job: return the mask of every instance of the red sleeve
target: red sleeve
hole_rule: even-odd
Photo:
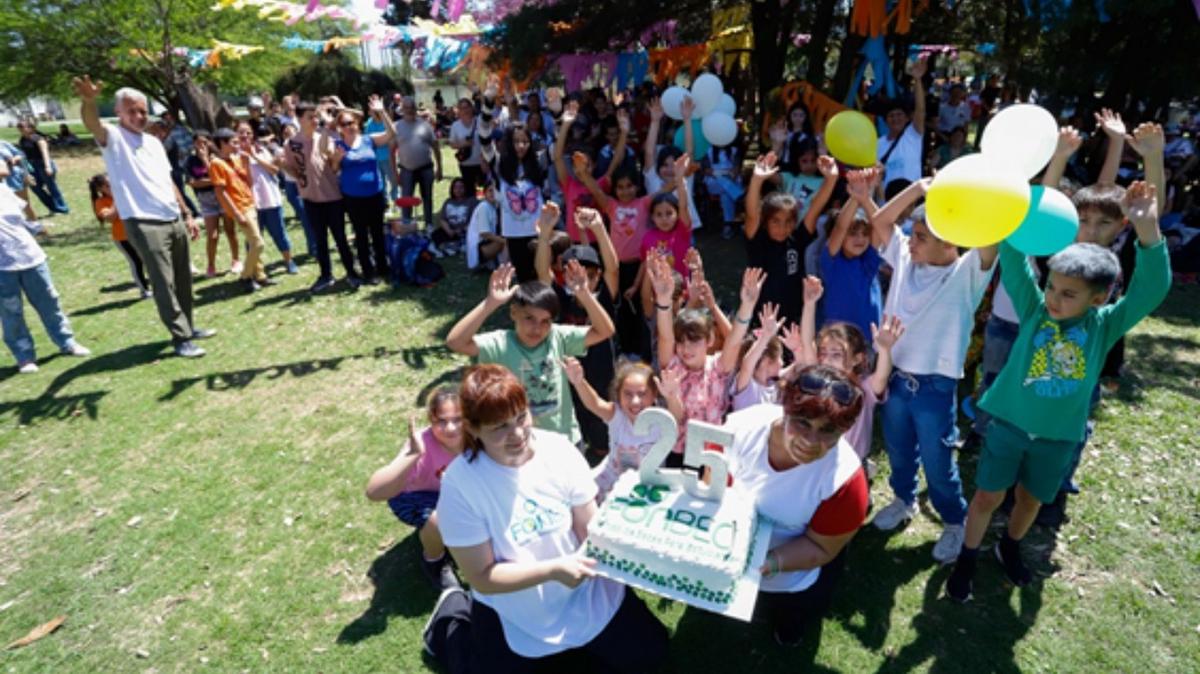
[[[861,526],[867,514],[868,496],[869,489],[864,472],[860,467],[854,475],[818,507],[811,520],[809,530],[821,536],[838,536],[854,532]]]

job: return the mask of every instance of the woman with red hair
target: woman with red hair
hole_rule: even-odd
[[[470,595],[455,587],[444,591],[424,631],[425,648],[451,672],[529,672],[545,658],[571,650],[583,650],[607,672],[639,672],[654,669],[666,656],[667,631],[631,591],[611,580],[593,575],[594,561],[582,556],[581,546],[595,510],[596,485],[585,460],[564,435],[534,428],[525,391],[516,375],[500,365],[490,364],[471,368],[459,388],[466,441],[464,452],[444,472],[437,510],[443,540],[472,589]]]
[[[734,482],[754,499],[758,514],[773,521],[774,527],[763,571],[757,610],[769,617],[776,641],[784,646],[798,643],[807,625],[818,623],[829,608],[833,589],[844,565],[845,547],[862,524],[867,512],[868,485],[856,452],[842,436],[854,425],[863,404],[862,390],[840,370],[815,364],[793,372],[782,385],[781,405],[760,404],[729,415],[725,428],[735,435],[727,454]]]

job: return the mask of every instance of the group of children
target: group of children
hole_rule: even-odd
[[[786,167],[809,172],[777,178],[780,161],[773,151],[758,159],[745,195],[747,263],[734,313],[724,313],[692,241],[688,153],[647,146],[644,179],[612,166],[598,179],[584,151],[567,158],[561,140],[555,148],[555,168],[571,199],[562,211],[552,202],[541,202],[522,245],[534,258],[531,277],[513,285],[521,271],[505,263],[492,272],[486,298],[449,331],[447,347],[485,363],[502,363],[523,381],[537,428],[560,432],[591,457],[602,500],[621,472],[637,468],[656,438],[635,428],[636,415],[653,405],[668,409],[684,429],[691,418],[720,425],[728,413],[754,404],[778,402],[778,382],[790,367],[818,363],[843,370],[863,390],[863,412],[845,438],[865,463],[873,448],[875,411],[879,410],[893,499],[874,514],[877,529],[895,529],[915,517],[920,469],[944,528],[932,552],[938,562],[956,565],[947,592],[958,601],[969,598],[977,553],[992,512],[1011,488],[1016,493],[1008,531],[995,550],[1008,578],[1019,586],[1031,580],[1017,546],[1043,505],[1053,503],[1079,461],[1091,404],[1108,350],[1163,299],[1169,286],[1168,257],[1157,228],[1156,205],[1162,178],[1162,131],[1145,123],[1125,138],[1143,159],[1146,180],[1123,189],[1106,180],[1073,193],[1081,221],[1077,242],[1046,261],[1029,259],[1005,243],[966,251],[938,238],[921,204],[930,180],[914,181],[881,206],[875,203],[882,172],[879,168],[847,171],[805,138],[781,143],[791,155]],[[989,389],[977,404],[982,442],[975,495],[968,507],[954,451],[960,447],[958,394],[978,306],[991,293],[993,315],[1011,316],[1012,331],[986,330],[985,360],[1002,364],[984,377]],[[414,499],[404,467],[412,464],[413,443],[372,479],[371,498]],[[426,569],[437,587],[456,582],[445,570],[444,548],[421,528]],[[1078,136],[1067,127],[1042,183],[1056,187]],[[428,430],[445,447],[459,446],[436,427],[459,412],[440,396]],[[485,319],[507,303],[513,328],[481,332]],[[519,125],[512,126],[499,153],[530,151]],[[690,470],[683,462],[684,430],[665,466]],[[619,121],[617,149],[624,147],[627,123]],[[569,107],[559,134],[568,135],[573,120]],[[453,448],[437,458],[441,470],[454,458]],[[1113,246],[1133,251],[1119,262]],[[1129,222],[1136,236],[1119,240]],[[509,216],[501,198],[501,224]],[[783,186],[764,195],[769,182]]]

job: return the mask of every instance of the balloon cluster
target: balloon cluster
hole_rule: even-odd
[[[706,154],[711,146],[727,146],[736,139],[738,130],[735,118],[736,104],[733,98],[723,91],[721,80],[715,75],[706,73],[699,76],[693,83],[690,91],[680,86],[669,87],[662,95],[661,102],[665,114],[674,120],[682,121],[681,103],[689,96],[695,105],[694,116],[691,122],[693,131],[693,158],[699,160]],[[682,126],[675,132],[674,143],[681,150],[685,149],[684,130]]]
[[[1079,223],[1078,214],[1070,199],[1054,188],[1030,185],[1029,181],[1045,167],[1053,155],[1057,144],[1058,130],[1054,116],[1037,105],[1017,104],[1000,111],[985,127],[981,141],[982,153],[963,156],[951,162],[935,175],[926,196],[926,217],[928,225],[938,238],[962,247],[984,247],[1008,239],[1010,244],[1027,255],[1052,255],[1074,242]],[[869,166],[876,162],[878,143],[872,121],[860,112],[849,110],[836,114],[825,126],[825,142],[834,157],[850,166]]]

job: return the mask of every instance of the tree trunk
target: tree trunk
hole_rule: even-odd
[[[782,8],[778,2],[752,2],[751,7],[751,20],[754,36],[754,57],[760,105],[757,118],[761,124],[770,92],[782,84],[786,56],[796,16],[799,1],[794,1]]]
[[[190,77],[184,76],[177,82],[176,87],[179,101],[183,109],[189,126],[194,129],[203,129],[211,131],[231,125],[235,118],[228,106],[220,101],[215,85],[210,84],[203,88],[197,85]]]
[[[829,37],[838,0],[818,0],[814,18],[810,30],[812,38],[806,48],[808,62],[807,67],[806,79],[815,86],[823,89],[826,81],[825,69]]]
[[[865,41],[865,37],[849,32],[849,16],[847,22],[847,36],[843,42],[840,53],[838,63],[833,82],[831,96],[839,102],[845,100],[854,74],[863,57],[858,53]]]

